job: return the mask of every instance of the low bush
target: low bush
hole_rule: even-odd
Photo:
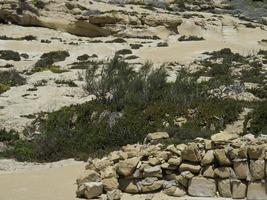
[[[200,41],[205,39],[203,37],[193,36],[186,36],[185,35],[181,36],[179,39],[178,37],[178,41]]]
[[[0,59],[8,60],[19,61],[21,60],[20,55],[19,53],[11,50],[0,50]]]
[[[41,68],[46,67],[50,65],[52,65],[56,62],[64,61],[66,58],[70,56],[70,54],[66,51],[51,51],[53,52],[45,53],[41,56],[40,61],[39,59],[35,65],[36,68]]]
[[[123,55],[132,54],[132,51],[129,49],[122,49],[118,51],[115,53],[118,55]]]
[[[251,133],[257,136],[261,134],[267,135],[267,100],[264,100],[264,101],[257,105],[253,112],[249,114],[245,122],[245,128],[244,133]]]
[[[37,72],[50,71],[54,73],[61,73],[68,72],[68,70],[63,69],[62,70],[60,66],[56,65],[49,65],[45,67],[35,67],[33,70],[33,72]]]
[[[206,138],[216,131],[222,130],[226,123],[230,123],[237,119],[238,114],[242,111],[242,105],[238,102],[234,100],[224,100],[213,98],[209,98],[205,95],[206,91],[204,87],[196,82],[186,71],[182,70],[178,73],[175,82],[167,82],[168,75],[164,66],[157,68],[153,68],[151,64],[147,63],[142,66],[139,71],[135,71],[132,66],[117,56],[107,62],[88,64],[85,77],[87,93],[96,95],[95,100],[83,104],[63,108],[58,111],[48,114],[44,120],[41,118],[35,122],[40,124],[39,129],[42,133],[31,141],[19,141],[14,144],[13,151],[8,152],[20,160],[53,161],[65,158],[75,157],[79,159],[86,160],[88,155],[93,157],[102,155],[123,145],[142,142],[148,132],[161,131],[167,131],[172,135],[174,140],[178,142],[191,140],[197,137],[202,137]],[[183,117],[188,120],[184,125],[180,126],[175,123],[176,117]]]
[[[22,85],[26,83],[26,79],[20,75],[17,71],[13,70],[9,70],[11,71],[0,71],[0,83],[10,86],[15,86]]]

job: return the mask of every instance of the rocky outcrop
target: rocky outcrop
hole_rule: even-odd
[[[117,199],[120,197],[120,191],[133,194],[155,192],[161,190],[166,194],[170,196],[180,197],[187,194],[191,196],[200,197],[214,197],[218,195],[228,198],[239,199],[245,198],[253,200],[263,199],[267,198],[266,186],[267,144],[267,140],[263,138],[248,139],[247,136],[226,142],[222,142],[207,140],[198,138],[196,141],[187,144],[171,145],[164,147],[161,143],[156,144],[155,141],[162,139],[166,139],[170,136],[164,132],[157,132],[148,134],[146,141],[154,142],[142,145],[129,145],[122,147],[122,150],[110,153],[107,157],[90,161],[84,175],[77,179],[78,188],[77,192],[77,196],[86,198],[96,196],[102,190],[101,194],[111,195],[115,195]]]

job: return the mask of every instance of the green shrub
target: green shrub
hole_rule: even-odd
[[[26,79],[20,75],[17,71],[13,70],[9,70],[11,71],[0,71],[0,83],[3,85],[5,85],[9,87],[10,85],[10,87],[22,85],[26,83]]]
[[[168,45],[168,43],[166,42],[161,42],[157,44],[157,47],[167,47]]]
[[[200,41],[205,39],[203,37],[193,36],[186,36],[185,35],[181,36],[179,39],[178,37],[178,41]]]
[[[265,100],[258,105],[257,105],[253,112],[248,116],[245,122],[245,128],[244,133],[246,133],[248,132],[253,134],[257,136],[258,135],[262,134],[267,135],[267,100]],[[250,124],[249,126],[247,125]]]
[[[37,72],[50,71],[54,73],[61,73],[68,72],[68,70],[63,69],[62,70],[60,66],[54,65],[48,65],[50,66],[42,67],[35,67],[33,71],[33,72]]]
[[[129,49],[122,49],[118,51],[115,53],[118,55],[123,55],[132,54],[132,51]]]
[[[21,60],[20,55],[19,53],[11,50],[0,50],[0,59],[8,60],[19,61]]]
[[[64,61],[66,58],[70,56],[70,54],[66,51],[51,51],[53,52],[45,53],[42,55],[40,61],[39,59],[35,65],[35,68],[41,68],[46,67],[50,65],[52,65],[56,62]]]

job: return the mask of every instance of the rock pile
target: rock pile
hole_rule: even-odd
[[[99,159],[89,160],[84,174],[77,179],[78,188],[76,196],[89,199],[106,193],[106,198],[112,200],[120,199],[122,192],[134,194],[141,193],[148,193],[162,190],[167,195],[178,197],[188,195],[198,197],[213,197],[217,196],[228,197],[235,199],[262,200],[267,198],[266,180],[267,176],[267,139],[262,137],[257,139],[245,136],[229,141],[215,141],[198,138],[193,142],[186,144],[170,145],[166,147],[165,146],[155,142],[168,138],[168,134],[163,132],[149,133],[147,140],[148,144],[141,145],[139,144],[125,146],[119,151],[112,152],[106,157]]]

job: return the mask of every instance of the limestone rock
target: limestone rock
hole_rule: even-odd
[[[97,197],[103,193],[103,184],[100,182],[88,182],[86,183],[85,183],[79,186],[77,191],[76,193],[78,197],[84,197],[88,199],[89,199]]]
[[[203,165],[209,165],[213,163],[214,161],[214,154],[213,150],[209,150],[209,152],[208,150],[201,161],[201,165],[205,166]]]
[[[215,177],[214,168],[213,166],[206,166],[208,167],[204,168],[202,175],[207,178],[214,178]]]
[[[129,158],[131,159],[127,159],[123,161],[118,162],[117,173],[126,177],[127,176],[128,176],[132,175],[138,164],[140,160],[140,158]]]
[[[184,150],[183,150],[181,155],[183,160],[195,162],[197,162],[201,161],[201,158],[198,146],[196,145],[198,144],[193,143],[189,145],[184,148]]]
[[[149,133],[146,138],[148,141],[156,141],[164,139],[168,139],[169,138],[169,134],[166,132],[156,132],[152,133]]]
[[[151,167],[145,167],[144,169],[143,176],[146,177],[156,177],[161,178],[162,176],[162,170],[160,166],[158,164],[157,166]]]
[[[175,157],[173,157],[168,160],[168,164],[176,166],[179,166],[180,165],[182,161],[181,158]]]
[[[182,163],[179,168],[181,172],[185,171],[189,171],[193,173],[199,173],[201,169],[201,166],[196,164],[186,163]]]
[[[100,182],[101,180],[100,174],[99,174],[93,170],[85,170],[85,171],[76,181],[78,185],[80,185],[86,182]]]
[[[264,182],[259,181],[257,182],[251,182],[248,184],[247,197],[248,200],[266,200],[267,198],[266,187],[266,183]]]
[[[228,179],[220,179],[222,180],[218,180],[218,191],[219,189],[220,196],[224,197],[228,197],[228,198],[232,197],[231,187],[230,180]]]
[[[231,168],[227,167],[218,167],[220,168],[216,168],[214,171],[215,176],[223,179],[228,178],[231,176]]]
[[[234,161],[234,163],[233,167],[236,175],[238,179],[247,179],[247,178],[249,175],[249,171],[248,162],[246,161]]]
[[[175,183],[176,182],[170,181],[165,181],[163,186],[164,188],[163,192],[168,195],[171,196],[177,197],[181,197],[186,195],[186,192],[183,187],[180,186]]]
[[[263,160],[251,160],[250,163],[250,172],[252,180],[260,180],[264,178],[265,173],[264,169],[265,171],[265,161]]]
[[[119,185],[118,181],[116,177],[112,177],[110,178],[106,178],[102,180],[103,186],[105,191],[111,191],[117,189],[118,189]]]
[[[160,189],[162,187],[163,181],[156,179],[158,178],[152,177],[148,177],[144,179],[140,182],[137,184],[140,184],[141,190],[144,193],[156,191]]]
[[[202,197],[214,197],[216,194],[216,184],[214,180],[213,179],[209,179],[202,177],[196,177],[192,178],[189,184],[188,190],[188,194],[191,196]]]
[[[250,159],[255,159],[253,160],[261,159],[263,155],[263,147],[260,145],[252,145],[248,147],[248,155]]]
[[[221,166],[226,166],[231,165],[231,161],[228,157],[225,150],[223,149],[216,149],[214,152],[215,157]]]
[[[119,179],[119,187],[121,191],[122,189],[122,191],[127,193],[134,194],[139,193],[139,191],[140,191],[138,187],[137,188],[136,180],[132,179]]]
[[[120,200],[121,198],[121,191],[117,189],[110,191],[107,192],[107,200]]]
[[[247,185],[243,182],[239,180],[232,180],[232,198],[235,199],[244,199],[246,196]]]

